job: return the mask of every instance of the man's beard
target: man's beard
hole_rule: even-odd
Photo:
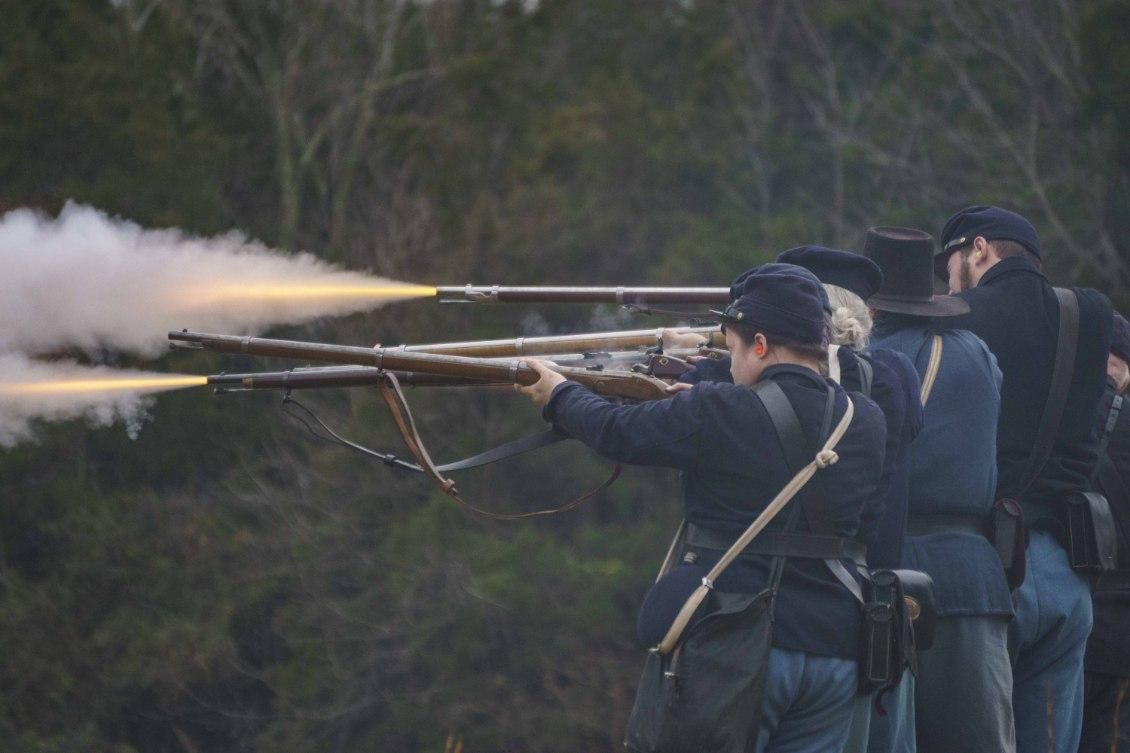
[[[960,275],[959,273],[960,290],[968,290],[974,288],[972,272],[972,266],[968,257],[963,257],[961,261]]]

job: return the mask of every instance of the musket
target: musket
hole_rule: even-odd
[[[389,372],[372,366],[333,366],[329,367],[302,367],[284,371],[241,373],[224,373],[207,376],[208,385],[215,386],[217,394],[268,389],[296,390],[369,386],[380,383]],[[630,364],[630,371],[668,379],[676,378],[689,368],[685,356],[700,355],[705,351],[690,349],[675,349],[662,354],[620,353],[595,353],[556,355],[551,359],[559,365],[573,366],[580,365],[591,371]],[[465,377],[402,371],[391,371],[402,386],[419,387],[495,387],[511,384],[509,382],[491,382]]]
[[[379,369],[475,379],[482,381],[527,385],[537,382],[540,377],[536,371],[519,359],[504,361],[383,348],[372,348],[192,332],[184,331],[168,333],[170,341],[186,346],[215,352],[300,359],[307,361],[375,367]],[[551,368],[571,380],[579,382],[598,394],[641,400],[663,399],[670,396],[666,389],[668,384],[657,377],[628,371],[597,370],[552,364]]]
[[[728,304],[730,300],[730,287],[610,287],[526,286],[474,285],[468,284],[463,286],[436,286],[437,296],[441,302],[500,303],[608,303],[620,305],[643,305],[652,304],[679,305]]]
[[[641,347],[661,347],[664,328],[646,329],[507,339],[392,346],[386,349],[408,352],[418,352],[475,357],[501,357],[618,351]],[[692,333],[701,335],[707,339],[707,345],[725,348],[725,339],[718,326],[708,327],[682,327],[666,328],[678,334]]]
[[[376,385],[388,371],[370,366],[333,366],[329,367],[301,367],[284,371],[241,373],[208,375],[208,384],[215,387],[218,393],[265,389],[295,390]],[[554,355],[551,360],[559,365],[574,366],[581,365],[587,372],[630,364],[630,371],[668,379],[676,378],[689,368],[685,356],[702,355],[707,351],[691,349],[676,349],[663,353],[642,354],[637,352],[617,353],[595,353]],[[509,381],[488,381],[465,377],[395,370],[391,372],[403,386],[422,387],[457,387],[510,385]],[[490,359],[494,361],[509,363],[510,359]]]
[[[297,390],[370,386],[380,383],[390,372],[402,386],[417,387],[497,387],[505,384],[500,382],[493,383],[464,377],[435,375],[404,371],[387,371],[373,367],[361,366],[335,366],[331,367],[309,367],[278,371],[243,373],[224,373],[207,376],[207,385],[215,387],[216,394],[257,390],[279,389],[288,391]]]

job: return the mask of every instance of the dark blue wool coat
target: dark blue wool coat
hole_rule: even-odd
[[[873,540],[866,542],[869,546],[869,564],[876,568],[896,568],[901,566],[903,541],[905,537],[911,470],[910,456],[912,444],[923,426],[923,414],[919,398],[920,386],[919,375],[907,356],[894,350],[877,347],[868,352],[874,371],[871,396],[887,418],[887,435],[883,479],[877,492],[877,504],[871,507],[880,517],[874,523],[876,533]],[[845,355],[857,359],[861,357],[846,348],[840,348],[841,380],[846,390],[855,391],[860,387],[845,361]]]
[[[567,382],[556,388],[543,414],[555,427],[605,456],[623,462],[681,469],[684,516],[693,524],[738,536],[793,476],[771,422],[759,398],[748,387],[727,383],[702,383],[669,399],[632,405],[616,405],[575,383]],[[855,658],[858,652],[860,609],[849,592],[831,575],[822,561],[792,559],[787,565],[776,607],[774,646],[825,656]],[[855,417],[837,448],[840,461],[817,475],[818,491],[827,494],[829,518],[838,536],[857,537],[864,507],[872,500],[882,472],[885,431],[884,415],[871,400],[854,394]],[[762,378],[776,380],[792,404],[815,455],[829,384],[835,391],[834,425],[845,409],[848,397],[842,388],[804,367],[780,365],[767,368]],[[663,633],[678,608],[718,557],[704,552],[697,563],[681,565],[652,588],[641,614],[641,636],[646,642]],[[715,584],[721,590],[749,592],[760,590],[767,582],[768,558],[750,555],[733,564]],[[782,526],[787,509],[774,522],[774,529]]]
[[[882,313],[872,334],[875,345],[896,350],[913,359],[919,374],[925,374],[934,334],[943,337],[943,357],[927,406],[922,429],[910,448],[909,516],[955,514],[988,519],[995,496],[997,473],[995,457],[997,419],[999,412],[1001,375],[993,355],[979,338],[965,330],[934,329],[929,319]],[[940,615],[1011,615],[1012,602],[999,557],[985,536],[971,533],[942,533],[908,538],[904,547],[902,566],[927,572],[932,577]]]
[[[987,343],[1003,375],[1000,415],[997,434],[998,496],[1020,496],[1029,522],[1053,516],[1067,493],[1086,490],[1096,462],[1099,443],[1096,418],[1104,388],[1112,325],[1112,307],[1106,296],[1092,289],[1077,289],[1080,311],[1080,331],[1077,355],[1067,404],[1050,458],[1042,472],[1027,490],[1019,489],[1049,390],[1060,316],[1053,288],[1032,261],[1022,256],[1003,259],[987,271],[976,288],[959,294],[971,305],[970,313],[944,320],[943,326],[971,331]]]

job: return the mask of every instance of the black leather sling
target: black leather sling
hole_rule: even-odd
[[[1016,498],[1022,497],[1044,468],[1052,452],[1068,397],[1076,357],[1079,329],[1079,308],[1077,296],[1072,289],[1055,288],[1059,311],[1059,321],[1054,365],[1048,394],[1037,430],[1036,436]]]
[[[762,401],[778,435],[790,472],[794,473],[804,466],[811,454],[810,445],[805,438],[795,411],[781,387],[770,379],[756,385],[755,390]],[[824,485],[821,478],[816,480],[801,492],[799,501],[810,532],[816,536],[837,538],[824,503]],[[822,558],[833,575],[862,603],[864,599],[859,582],[848,571],[839,558]],[[827,400],[821,436],[826,436],[830,429],[834,407],[834,389],[827,386]],[[853,542],[861,550],[862,560],[856,562],[865,568],[865,549],[857,542]]]

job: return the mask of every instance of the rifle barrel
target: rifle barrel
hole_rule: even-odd
[[[285,371],[212,375],[207,377],[209,385],[216,387],[218,391],[225,392],[271,389],[298,390],[328,388],[338,388],[373,385],[381,381],[387,373],[393,374],[402,385],[417,387],[445,387],[486,386],[494,383],[454,376],[444,376],[401,371],[387,372],[374,367],[358,366],[342,366],[338,367],[295,369]]]
[[[662,343],[663,328],[646,329],[507,339],[455,342],[397,346],[389,349],[415,353],[419,352],[476,357],[508,357],[598,352],[657,346]],[[708,344],[717,347],[725,347],[725,339],[718,326],[708,327],[681,327],[667,328],[679,334],[693,333],[701,335],[708,340]]]
[[[522,286],[504,286],[494,285],[478,286],[469,284],[462,286],[440,286],[436,288],[440,302],[504,303],[583,303],[642,304],[689,305],[715,304],[724,305],[730,303],[730,291],[728,287],[612,287]]]

